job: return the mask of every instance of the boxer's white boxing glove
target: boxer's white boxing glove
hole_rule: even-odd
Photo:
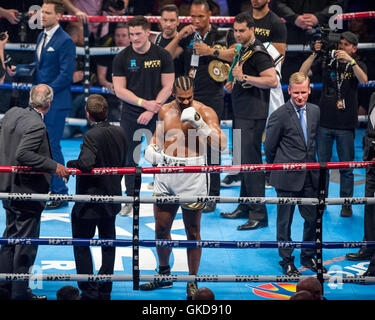
[[[146,147],[144,155],[145,160],[154,165],[158,164],[161,160],[162,158],[161,151],[160,147],[155,144],[150,144]]]
[[[197,135],[205,137],[209,136],[212,130],[205,122],[201,116],[194,108],[195,107],[190,107],[185,109],[184,109],[181,114],[180,120],[183,122],[188,121],[196,130],[197,128]]]

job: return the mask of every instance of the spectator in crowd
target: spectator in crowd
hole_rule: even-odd
[[[296,289],[296,293],[301,292],[307,291],[311,294],[312,298],[311,300],[324,300],[323,294],[322,285],[319,280],[315,277],[310,277],[302,278],[297,284]]]
[[[356,54],[358,47],[358,36],[352,33],[348,31],[342,33],[338,46],[338,50],[334,50],[334,59],[328,57],[329,61],[327,64],[327,57],[320,53],[322,46],[321,40],[317,40],[314,45],[315,50],[301,66],[300,71],[307,75],[321,75],[323,86],[320,101],[320,126],[318,136],[318,158],[319,162],[330,162],[332,155],[333,142],[336,142],[336,147],[339,161],[354,161],[354,132],[357,125],[358,117],[358,83],[364,84],[368,81],[367,72],[367,67],[363,62],[359,61]],[[353,197],[354,177],[352,169],[340,169],[340,197]],[[343,205],[340,214],[343,217],[352,217],[352,212],[351,205]],[[329,174],[327,171],[326,192],[326,196],[328,196]]]
[[[100,86],[106,87],[111,93],[105,96],[109,107],[109,121],[120,121],[122,108],[122,102],[115,94],[114,87],[112,81],[112,65],[115,55],[107,56],[100,56],[97,60],[97,75],[98,81]],[[117,47],[121,47],[125,48],[130,45],[129,28],[127,24],[123,23],[117,23],[115,29],[112,44]]]
[[[262,164],[262,158],[261,149],[262,141],[262,137],[265,127],[269,106],[269,88],[277,87],[277,78],[273,60],[266,50],[262,43],[256,39],[255,34],[254,20],[249,13],[245,12],[235,16],[233,28],[236,41],[242,45],[242,49],[238,52],[239,56],[238,62],[233,69],[233,76],[237,82],[228,82],[226,85],[227,92],[231,93],[234,112],[234,129],[241,129],[241,141],[240,145],[241,155],[241,164]],[[268,218],[266,206],[263,204],[241,204],[232,212],[225,212],[221,213],[221,217],[230,219],[243,218],[249,218],[245,224],[239,226],[237,230],[251,230],[268,226]],[[265,191],[265,174],[261,171],[256,173],[243,173],[240,194],[241,197],[264,197]]]
[[[288,92],[291,98],[288,102],[273,112],[268,120],[265,145],[266,162],[270,164],[275,163],[307,163],[316,162],[315,140],[318,131],[320,114],[319,107],[307,102],[311,90],[308,76],[303,73],[299,72],[293,74],[289,81]],[[278,197],[284,198],[303,198],[317,196],[319,172],[313,171],[272,171],[270,177],[270,184],[275,187]],[[277,204],[277,241],[291,241],[291,229],[295,204]],[[297,205],[304,221],[303,228],[303,241],[314,241],[316,228],[316,207],[312,205]],[[279,248],[279,254],[282,259],[279,263],[285,275],[291,276],[300,275],[294,264],[293,248]],[[301,264],[315,272],[317,272],[316,249],[302,248],[300,259]]]
[[[344,0],[323,0],[319,1],[311,0],[307,0],[302,3],[298,0],[278,0],[271,3],[273,11],[279,16],[285,19],[287,23],[288,36],[287,43],[290,44],[303,44],[308,43],[311,39],[311,35],[307,31],[319,26],[327,25],[330,17],[334,14],[329,12],[329,8],[334,5],[342,6],[343,8]]]
[[[37,193],[44,194],[48,192],[52,174],[56,173],[60,177],[67,177],[69,173],[68,169],[53,160],[46,127],[43,119],[49,110],[54,96],[51,86],[40,84],[33,87],[30,92],[29,108],[12,107],[5,115],[0,124],[0,165],[23,166],[31,167],[33,171],[46,172],[46,174],[29,176],[31,175],[23,173],[4,173],[0,182],[0,191],[8,193]],[[39,238],[41,215],[45,205],[45,201],[26,201],[2,200],[6,215],[6,225],[3,236],[7,238]],[[0,273],[29,273],[36,257],[38,245],[2,245],[0,252]],[[35,296],[28,287],[28,281],[1,281],[0,286],[8,291],[12,299],[31,300],[46,299],[46,296]]]
[[[78,169],[85,173],[90,172],[93,168],[116,167],[125,167],[126,145],[125,134],[121,127],[113,126],[108,123],[108,106],[105,98],[97,94],[93,94],[88,97],[85,108],[87,117],[93,126],[85,135],[78,159],[68,161],[67,166]],[[76,202],[72,210],[72,238],[83,238],[90,239],[94,237],[97,227],[100,239],[115,239],[116,235],[115,228],[115,218],[121,208],[121,204],[101,203],[84,203]],[[76,194],[115,195],[122,195],[121,181],[123,176],[117,175],[87,175],[85,176],[77,176],[76,189]],[[78,285],[81,290],[81,300],[87,300],[96,299],[109,300],[112,288],[112,282],[102,282],[96,283],[79,281]],[[92,258],[89,246],[74,246],[74,255],[78,274],[93,274],[93,267]],[[112,274],[114,269],[115,252],[116,248],[112,246],[102,246],[102,263],[98,274]]]
[[[195,293],[192,298],[192,300],[215,300],[215,296],[213,292],[209,288],[205,287],[200,287]]]
[[[80,300],[80,294],[78,288],[69,285],[61,287],[57,292],[56,295],[57,300]]]
[[[129,0],[121,0],[117,1],[119,7],[114,8],[111,1],[103,0],[63,0],[65,7],[70,14],[76,15],[80,23],[88,23],[88,17],[91,16],[114,15],[118,16],[120,15],[124,15],[129,4]],[[103,38],[109,34],[109,23],[91,22],[88,24],[88,28],[90,35],[90,40],[91,44],[99,44]]]
[[[131,45],[126,48],[116,55],[113,62],[112,71],[113,75],[112,80],[115,92],[117,97],[124,101],[121,118],[121,126],[125,129],[128,148],[126,166],[133,167],[138,165],[140,158],[140,149],[138,146],[143,134],[146,134],[146,139],[150,139],[156,127],[157,114],[160,108],[167,100],[171,94],[174,80],[174,73],[173,62],[171,56],[165,49],[155,45],[149,41],[150,29],[150,25],[146,18],[142,16],[135,16],[128,22]],[[125,181],[127,196],[134,196],[134,176],[127,175]],[[132,213],[132,206],[126,204],[120,214],[126,215]]]
[[[210,106],[215,110],[220,122],[224,111],[224,80],[216,80],[209,71],[209,66],[212,61],[219,59],[229,61],[233,60],[234,50],[229,52],[227,57],[227,51],[214,48],[216,44],[226,45],[226,35],[219,32],[216,26],[210,24],[211,12],[208,3],[204,0],[194,0],[191,5],[190,12],[192,23],[181,29],[166,48],[171,54],[174,59],[182,54],[184,63],[184,73],[194,79],[194,85],[195,89],[194,94],[196,100],[206,105]],[[210,175],[209,196],[219,196],[220,192],[220,174],[214,173]],[[221,153],[209,147],[207,155],[209,165],[220,165]],[[214,211],[216,207],[216,203],[208,203],[202,212],[210,212]]]
[[[297,300],[295,301],[302,300],[314,300],[313,297],[313,295],[308,291],[305,290],[294,293],[290,298],[290,300]]]

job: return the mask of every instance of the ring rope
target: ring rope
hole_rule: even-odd
[[[306,241],[302,242],[296,241],[231,241],[209,240],[139,240],[138,244],[143,247],[176,248],[210,248],[243,249],[264,249],[291,248],[300,249],[302,248],[315,249],[317,244],[313,241]],[[127,247],[132,246],[133,242],[131,239],[99,239],[59,238],[0,238],[0,245],[41,245],[64,246],[88,246],[111,247]],[[365,248],[375,248],[375,241],[345,241],[341,242],[322,242],[322,248],[327,249],[342,249]]]
[[[278,282],[298,282],[302,279],[309,277],[309,276],[264,275],[190,275],[140,275],[139,280],[143,282],[156,281],[189,282]],[[50,281],[76,281],[99,282],[126,281],[133,281],[133,275],[109,275],[102,274],[98,275],[94,274],[22,274],[0,273],[0,281],[27,281],[31,280]],[[352,276],[347,276],[343,277],[339,276],[332,276],[324,275],[324,281],[335,283],[356,283],[358,284],[375,283],[375,277],[368,277],[360,276],[356,277]]]
[[[141,167],[141,174],[165,174],[188,173],[218,173],[239,172],[243,172],[247,173],[255,171],[293,171],[316,170],[323,168],[321,163],[279,163],[277,164],[255,164],[233,165],[207,166],[185,166],[163,167]],[[137,168],[133,167],[117,168],[95,168],[89,173],[85,173],[77,169],[68,168],[70,175],[114,175],[135,174]],[[356,161],[354,162],[328,162],[324,164],[327,169],[357,169],[370,168],[375,166],[375,161]],[[7,173],[43,174],[47,172],[34,172],[31,167],[23,166],[0,166],[0,172]]]
[[[88,22],[107,22],[111,23],[122,22],[128,22],[134,16],[88,16]],[[375,18],[375,11],[366,11],[364,12],[357,12],[340,14],[335,17],[335,20],[349,20],[367,18]],[[225,24],[234,22],[234,16],[216,16],[214,17],[210,17],[210,23]],[[77,22],[78,20],[75,15],[63,15],[60,21],[68,21]],[[191,23],[192,21],[191,16],[179,16],[179,23]],[[151,23],[156,23],[160,22],[160,16],[145,16],[147,20]]]
[[[115,55],[126,47],[90,47],[89,56],[107,55]],[[33,43],[7,43],[4,50],[14,50],[31,51],[35,51],[37,45]],[[309,45],[295,44],[290,44],[286,46],[286,51],[295,52],[302,52],[307,51],[311,52],[311,48]],[[375,43],[358,43],[358,50],[366,50],[375,49]],[[86,55],[85,48],[76,46],[76,55]]]

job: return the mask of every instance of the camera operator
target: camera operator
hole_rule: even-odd
[[[369,116],[367,129],[364,138],[364,146],[363,161],[373,161],[375,157],[375,91],[371,96],[369,106]],[[366,203],[364,211],[364,236],[363,241],[375,241],[375,205]],[[372,273],[366,276],[375,276],[375,250],[372,248],[361,248],[358,252],[346,254],[345,259],[352,261],[372,260],[372,261],[367,271]],[[375,189],[375,168],[366,168],[365,197],[374,197]]]
[[[368,81],[367,72],[367,68],[364,63],[358,60],[357,52],[358,38],[354,33],[348,31],[340,34],[340,39],[338,43],[338,50],[326,50],[326,40],[317,40],[314,44],[314,51],[301,66],[300,71],[307,74],[321,75],[323,87],[319,105],[321,109],[320,118],[320,126],[318,136],[318,156],[319,162],[327,162],[331,160],[333,142],[336,141],[337,154],[341,162],[354,160],[354,133],[357,125],[358,111],[358,82],[364,84]],[[353,197],[354,178],[352,169],[340,169],[340,197]],[[343,205],[340,215],[343,217],[348,217],[352,216],[352,209],[350,205]],[[326,187],[326,195],[328,196],[329,173],[328,173]]]

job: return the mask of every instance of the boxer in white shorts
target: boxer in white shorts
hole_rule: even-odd
[[[205,173],[181,173],[177,174],[163,174],[155,175],[154,188],[154,196],[161,196],[165,195],[170,196],[205,196],[208,194],[209,184],[209,175]],[[206,156],[190,157],[186,158],[174,157],[167,155],[162,152],[162,156],[161,160],[158,164],[159,167],[164,166],[164,167],[183,166],[205,166],[207,163]],[[181,203],[181,207],[188,210],[194,210],[203,209],[205,205],[204,203]]]
[[[207,143],[215,149],[223,151],[226,147],[227,139],[220,127],[216,111],[193,99],[194,86],[191,78],[183,76],[176,79],[173,88],[173,94],[175,100],[162,106],[158,114],[158,120],[155,132],[145,152],[145,159],[152,164],[160,166],[198,166],[206,164],[206,157]],[[193,174],[182,173],[180,174],[163,174],[155,175],[154,188],[154,195],[198,196],[207,195],[208,188],[206,174],[199,173]],[[170,230],[180,204],[154,204],[154,211],[156,239],[171,239]],[[200,240],[200,223],[203,204],[188,204],[181,204],[183,220],[188,240]],[[200,265],[201,248],[187,248],[187,255],[189,275],[196,275]],[[169,260],[172,248],[156,247],[159,261],[159,274],[170,275]],[[172,282],[163,280],[146,283],[140,286],[140,290],[153,290],[159,288],[167,288],[172,286]],[[188,283],[187,290],[187,299],[191,297],[197,289],[196,283]]]

